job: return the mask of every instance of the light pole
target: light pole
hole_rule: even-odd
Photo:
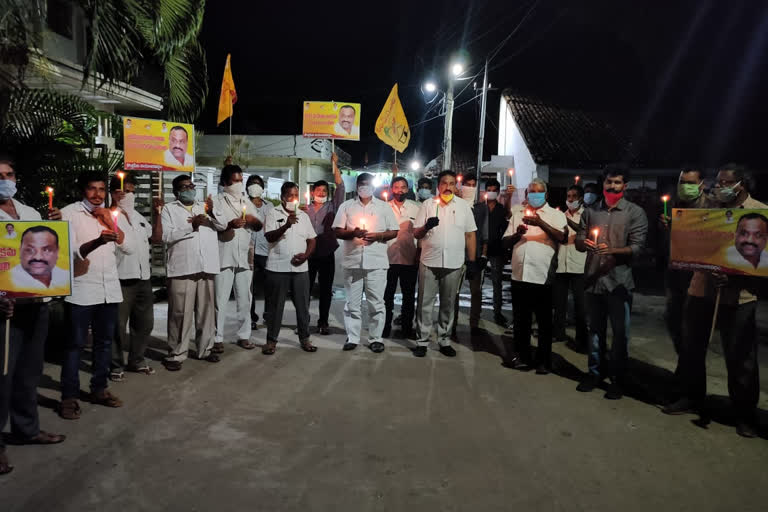
[[[449,69],[448,85],[443,100],[443,111],[445,116],[444,125],[443,156],[443,170],[447,170],[451,168],[452,158],[452,122],[454,106],[454,81],[460,77],[465,71],[463,63],[458,62],[454,62]],[[441,92],[435,82],[429,81],[424,84],[423,91],[430,94],[434,94],[433,99],[429,101],[430,103],[435,100],[438,93]]]
[[[477,165],[476,172],[478,185],[480,184],[483,149],[484,141],[486,108],[488,85],[488,60],[486,59],[484,72],[483,87],[481,106],[480,124],[479,133],[479,143]],[[476,193],[475,202],[479,201],[479,193],[480,187],[478,186],[475,192]]]

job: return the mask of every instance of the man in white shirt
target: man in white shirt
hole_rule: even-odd
[[[151,282],[151,243],[162,243],[162,228],[159,213],[162,206],[160,200],[156,200],[153,210],[155,220],[154,227],[135,207],[137,180],[132,174],[126,174],[122,183],[119,177],[113,176],[110,182],[112,203],[120,210],[119,225],[125,232],[131,232],[131,247],[126,250],[126,244],[119,246],[116,254],[118,271],[123,299],[118,309],[118,319],[117,336],[113,344],[110,380],[121,382],[124,378],[124,369],[146,375],[154,374],[154,370],[146,363],[145,354],[154,324],[154,314],[153,310],[154,298]],[[127,366],[124,357],[124,351],[128,352]]]
[[[185,128],[181,126],[175,126],[171,128],[169,135],[168,149],[164,153],[164,160],[166,165],[176,168],[193,168],[195,163],[193,156],[187,153],[188,143],[188,134]]]
[[[514,335],[514,351],[508,351],[507,365],[515,369],[526,370],[532,368],[531,339],[532,316],[535,312],[538,324],[538,348],[536,352],[536,374],[548,374],[551,370],[552,316],[552,288],[557,260],[558,246],[566,240],[566,218],[563,213],[547,204],[547,183],[536,177],[526,189],[526,205],[524,210],[514,210],[503,239],[506,247],[513,249],[511,262]]]
[[[381,340],[385,317],[384,294],[389,263],[387,252],[387,241],[396,237],[399,227],[391,208],[384,202],[373,197],[373,176],[368,173],[361,173],[356,179],[357,197],[344,202],[340,207],[332,224],[338,238],[343,240],[343,261],[345,289],[347,299],[344,311],[345,327],[347,334],[347,339],[343,347],[345,351],[354,350],[360,342],[362,322],[361,313],[363,290],[367,298],[369,315],[368,328],[369,347],[375,354],[384,351],[384,345]]]
[[[236,304],[237,345],[248,350],[256,347],[250,340],[251,332],[251,322],[250,313],[252,294],[251,289],[253,272],[250,267],[249,252],[251,241],[251,232],[262,229],[262,222],[258,219],[259,214],[253,204],[244,194],[242,171],[240,167],[235,165],[227,165],[222,169],[220,181],[222,192],[213,198],[213,216],[225,229],[218,234],[218,242],[220,265],[220,272],[215,276],[216,310],[216,338],[213,353],[222,353],[226,320],[230,295],[234,289]]]
[[[266,277],[266,265],[268,254],[268,244],[265,237],[265,232],[263,228],[251,231],[252,268],[251,305],[251,330],[257,330],[259,316],[256,312],[256,298],[257,290],[262,290]],[[263,199],[265,188],[264,180],[259,175],[250,175],[246,184],[246,191],[257,213],[257,217],[263,224],[269,211],[275,208],[271,201]],[[265,304],[263,312],[263,317],[266,322],[267,313]]]
[[[0,373],[0,433],[4,430],[6,423],[10,417],[10,433],[20,444],[55,444],[65,440],[65,436],[50,433],[40,430],[37,402],[37,387],[43,370],[44,348],[49,326],[49,309],[47,301],[36,299],[10,299],[0,296],[0,318],[9,320],[8,354],[2,354],[2,360],[8,360],[7,374]],[[0,155],[0,220],[41,221],[40,213],[12,198],[16,193],[16,176],[13,160],[8,156]],[[6,456],[5,437],[0,435],[0,475],[10,473],[13,469]],[[0,352],[4,351],[4,344],[0,344]]]
[[[408,338],[412,336],[415,301],[415,290],[418,277],[418,248],[413,232],[413,226],[421,206],[418,202],[406,198],[408,191],[408,182],[403,176],[395,176],[390,185],[390,189],[392,198],[389,203],[399,227],[396,238],[389,241],[387,251],[389,262],[384,300],[386,315],[382,337],[389,338],[393,316],[395,292],[399,281],[402,294],[401,316],[402,338]]]
[[[586,259],[586,253],[578,251],[575,245],[575,241],[584,207],[583,203],[584,189],[579,185],[572,185],[567,189],[566,203],[567,209],[565,213],[567,223],[565,243],[561,244],[558,251],[558,261],[555,279],[553,285],[554,314],[553,325],[553,334],[555,341],[568,341],[565,330],[568,305],[568,294],[570,290],[573,295],[574,307],[574,317],[576,328],[576,336],[574,342],[574,348],[580,352],[586,351],[588,338],[586,325],[584,272]]]
[[[68,305],[71,327],[70,345],[66,348],[61,371],[62,399],[59,414],[66,419],[77,419],[81,416],[78,398],[80,393],[79,372],[81,356],[90,328],[93,336],[93,374],[91,384],[91,402],[111,407],[122,407],[122,401],[107,390],[112,344],[116,330],[119,304],[123,299],[118,276],[116,256],[117,246],[124,245],[126,251],[131,249],[130,234],[123,231],[113,216],[117,211],[106,209],[107,179],[105,174],[95,171],[88,171],[78,175],[78,185],[84,200],[69,205],[61,210],[62,218],[70,223],[70,247],[73,254],[74,276],[71,295],[65,299]]]
[[[166,265],[168,300],[168,339],[169,351],[162,364],[170,371],[179,371],[187,357],[190,340],[194,335],[198,359],[214,363],[221,361],[219,356],[211,352],[215,339],[214,300],[214,276],[220,272],[217,231],[223,228],[211,214],[212,208],[210,199],[205,203],[197,202],[194,184],[188,175],[182,174],[173,179],[172,185],[177,201],[164,205],[161,216],[163,241],[166,245]]]
[[[6,233],[5,238],[8,239],[13,239],[17,238],[18,234],[15,230],[15,228],[13,224],[9,223],[7,224],[6,225]]]
[[[265,220],[265,237],[269,245],[269,253],[267,261],[267,276],[265,285],[267,318],[267,338],[261,353],[268,355],[275,353],[279,333],[281,328],[285,302],[289,292],[296,311],[298,335],[301,347],[305,352],[314,352],[318,349],[310,342],[309,325],[309,276],[307,261],[314,250],[316,236],[308,216],[298,208],[299,196],[298,186],[292,182],[284,182],[281,188],[281,205],[269,211]]]
[[[440,300],[437,327],[437,335],[441,353],[449,358],[457,355],[450,343],[456,297],[462,276],[462,267],[466,259],[469,263],[468,275],[474,278],[477,251],[476,240],[477,228],[472,210],[467,202],[455,197],[456,185],[456,174],[449,170],[443,170],[438,177],[438,198],[434,201],[427,201],[423,203],[414,225],[414,237],[421,242],[421,256],[419,272],[419,286],[417,310],[417,346],[413,352],[416,357],[425,357],[433,326],[432,317],[435,300],[439,293]]]

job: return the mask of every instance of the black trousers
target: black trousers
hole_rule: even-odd
[[[334,252],[326,256],[313,258],[308,259],[309,273],[310,296],[313,289],[316,276],[318,281],[319,291],[319,316],[317,325],[320,327],[326,327],[329,325],[328,321],[330,308],[333,294],[333,286],[335,271],[335,259]]]
[[[394,297],[398,282],[399,281],[402,293],[402,301],[401,310],[402,320],[401,324],[404,331],[409,331],[413,329],[413,324],[415,305],[415,292],[418,279],[418,265],[407,265],[395,264],[390,266],[387,273],[387,282],[384,297],[385,308],[386,312],[385,321],[385,328],[390,328],[393,319]]]
[[[264,284],[266,280],[266,268],[267,256],[259,255],[253,255],[253,262],[252,292],[251,315],[251,319],[253,322],[258,321],[258,315],[256,311],[256,292],[257,288],[264,289]],[[265,307],[263,313],[264,321],[266,322],[267,311],[266,308],[266,293],[265,295]]]
[[[4,356],[4,342],[0,342],[0,417],[0,433],[5,427],[10,416],[11,433],[25,439],[36,436],[39,432],[39,421],[37,405],[37,388],[43,370],[44,348],[48,332],[49,318],[49,308],[47,303],[17,304],[14,308],[14,313],[10,325],[10,331],[7,375],[2,376],[2,363]],[[6,448],[0,435],[0,452]]]
[[[536,353],[536,365],[551,366],[552,340],[552,289],[551,285],[527,283],[512,280],[512,289],[514,334],[514,350],[524,363],[531,363],[531,339],[532,315],[535,314],[538,324],[538,347]]]
[[[668,332],[672,340],[676,352],[679,356],[681,350],[682,342],[684,307],[687,297],[687,293],[693,273],[687,270],[667,269],[665,277],[666,304],[664,317]]]
[[[717,318],[728,374],[728,389],[731,400],[738,415],[744,419],[750,419],[755,411],[759,396],[759,375],[757,359],[757,338],[756,315],[757,301],[739,305],[720,304]],[[712,299],[688,296],[685,306],[682,350],[680,357],[681,374],[685,382],[685,389],[689,398],[696,401],[704,400],[706,393],[706,369],[705,362],[712,320],[714,313],[714,303]]]
[[[553,286],[554,316],[554,333],[559,338],[565,338],[566,321],[568,304],[568,295],[569,291],[573,294],[574,302],[574,312],[576,328],[576,345],[586,348],[588,339],[585,306],[584,274],[566,273],[557,273],[555,279]]]

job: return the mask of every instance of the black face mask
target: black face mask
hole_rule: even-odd
[[[396,194],[393,194],[394,199],[399,202],[404,202],[404,201],[406,198],[407,193],[400,193]]]

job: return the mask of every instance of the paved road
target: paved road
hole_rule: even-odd
[[[500,365],[501,333],[486,323],[493,336],[469,340],[464,310],[457,358],[449,359],[431,349],[425,359],[414,358],[402,339],[389,343],[386,352],[377,356],[364,348],[343,354],[342,301],[333,301],[334,335],[314,339],[321,349],[313,355],[300,350],[290,327],[283,330],[277,355],[270,357],[228,345],[221,364],[188,361],[180,373],[168,373],[158,363],[156,376],[129,375],[128,380],[111,387],[127,404],[116,411],[83,403],[83,417],[74,423],[59,419],[50,408],[57,397],[59,367],[47,364],[42,390],[42,427],[69,435],[66,443],[51,447],[9,447],[15,473],[0,479],[0,510],[48,511],[124,510],[389,511],[495,511],[524,510],[603,511],[768,510],[768,441],[741,439],[727,422],[723,360],[714,350],[709,358],[711,404],[717,419],[705,428],[693,424],[694,416],[667,417],[654,404],[662,399],[675,359],[661,324],[659,298],[639,297],[636,302],[632,344],[634,397],[608,402],[601,392],[578,394],[574,387],[586,358],[556,343],[558,375],[539,376],[505,369]],[[165,334],[165,304],[158,304],[154,347],[159,358]],[[768,410],[768,381],[764,370],[761,408]],[[286,325],[294,323],[293,313],[286,308]],[[263,343],[263,328],[252,339]],[[763,349],[762,368],[768,368]]]

